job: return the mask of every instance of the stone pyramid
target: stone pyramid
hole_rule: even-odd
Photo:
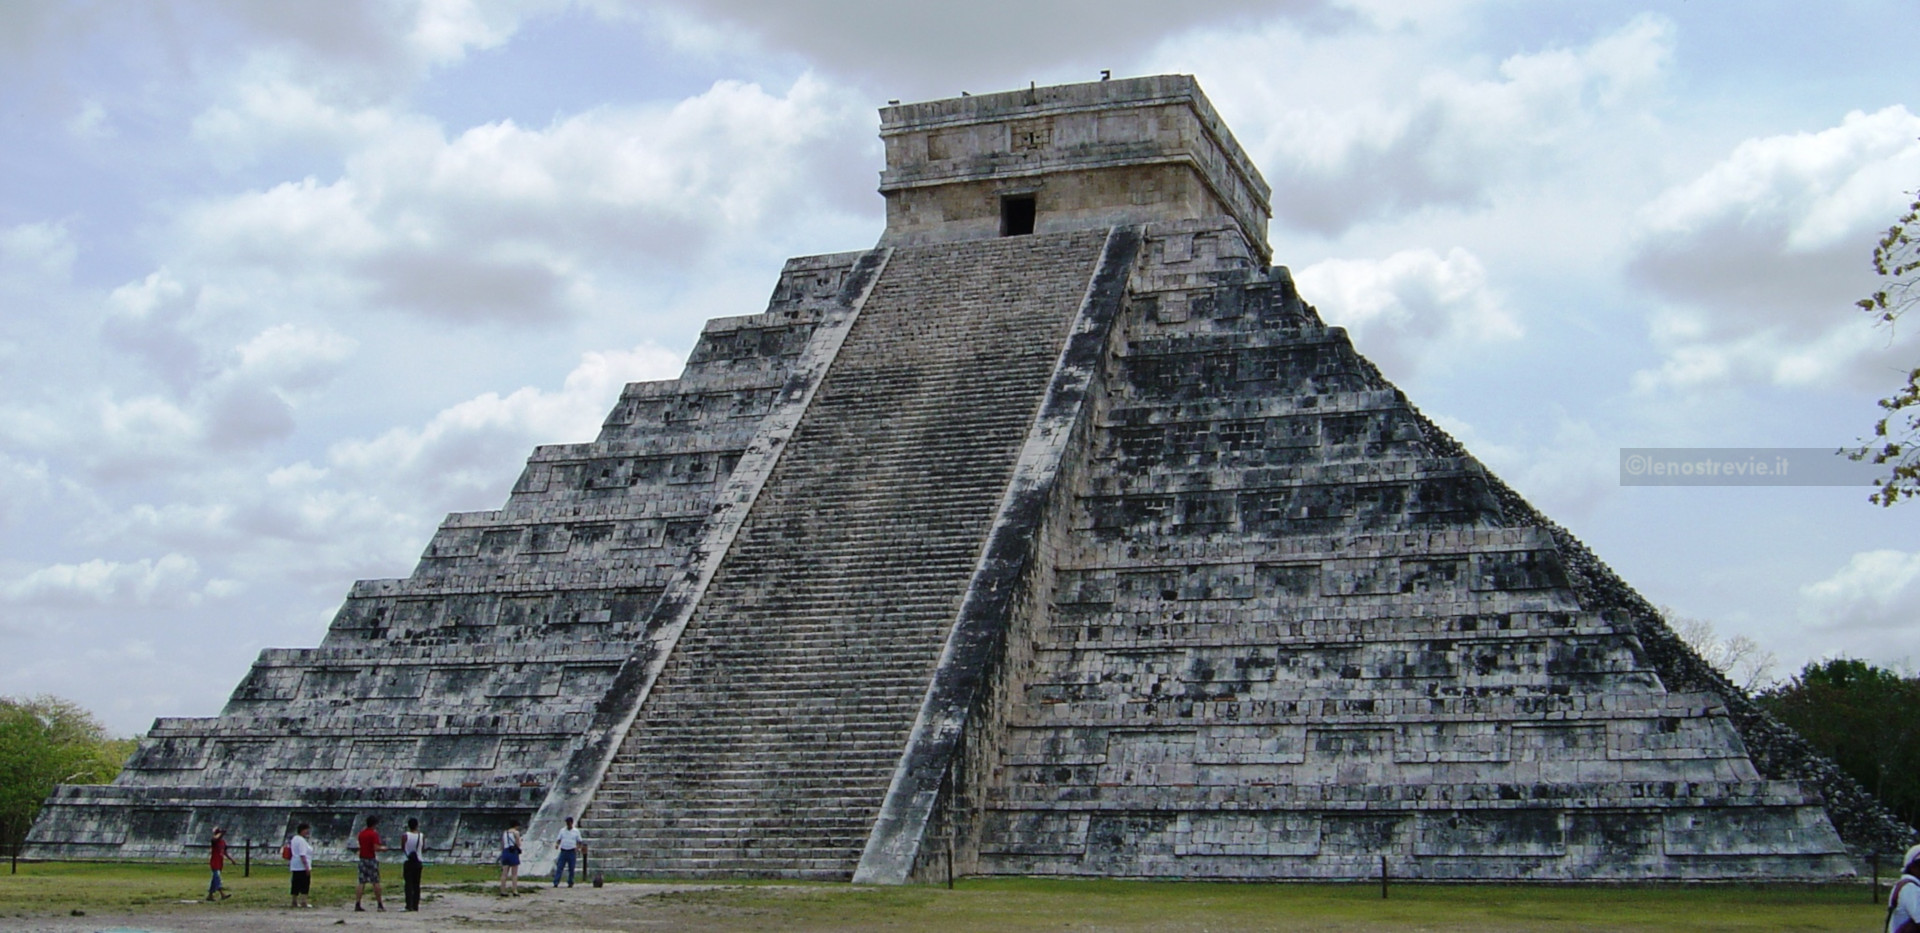
[[[1848,849],[1892,848],[1911,832],[1683,646],[1644,600],[1427,420],[1268,264],[1269,189],[1190,77],[1161,75],[884,108],[886,232],[875,250],[790,260],[764,313],[709,321],[679,380],[629,385],[594,442],[538,448],[502,510],[449,515],[409,578],[356,583],[319,648],[265,650],[218,718],[160,719],[113,786],[60,788],[29,838],[40,856],[180,856],[203,844],[211,824],[274,846],[299,821],[330,845],[368,814],[421,818],[440,859],[489,860],[509,819],[532,820],[529,859],[538,867],[561,817],[581,816],[598,869],[645,876],[826,878],[895,883],[941,873],[1336,880],[1372,877],[1385,857],[1400,878],[1505,880],[1832,879],[1854,871]]]

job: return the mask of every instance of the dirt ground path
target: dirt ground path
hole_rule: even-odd
[[[136,912],[90,911],[84,915],[35,918],[0,918],[0,930],[19,930],[23,933],[210,933],[264,933],[355,930],[367,933],[413,933],[417,931],[538,930],[547,933],[590,933],[710,928],[689,915],[686,905],[660,895],[722,888],[713,885],[621,884],[597,889],[586,886],[554,890],[544,886],[518,897],[427,888],[430,899],[417,914],[401,911],[398,897],[390,897],[387,912],[376,911],[369,895],[366,912],[354,912],[351,905],[295,910],[283,907],[263,909],[193,902]]]

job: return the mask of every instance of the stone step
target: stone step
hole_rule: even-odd
[[[716,808],[700,813],[664,814],[639,802],[630,802],[630,812],[611,812],[595,821],[594,833],[604,835],[611,829],[626,832],[647,832],[671,830],[684,840],[711,839],[736,839],[748,834],[767,832],[770,827],[786,840],[854,836],[866,829],[865,818],[848,818],[846,809],[834,811],[757,811],[752,817],[732,817]],[[743,801],[740,806],[753,806],[753,801]]]
[[[812,881],[843,881],[850,878],[858,859],[815,859],[755,857],[751,859],[651,859],[624,864],[610,870],[620,875],[642,878],[668,878],[688,880],[755,878]]]
[[[638,789],[663,784],[705,787],[717,794],[728,788],[735,788],[743,795],[750,795],[758,789],[803,786],[834,785],[848,781],[869,780],[890,773],[890,768],[867,766],[857,768],[833,767],[829,762],[800,760],[773,754],[752,759],[749,766],[742,765],[739,757],[717,759],[705,756],[686,761],[682,771],[677,772],[663,768],[631,767],[609,772],[608,779],[613,786]],[[779,765],[778,774],[769,774],[768,764]],[[706,768],[689,767],[697,764],[707,764]],[[840,750],[845,755],[852,750]]]
[[[770,763],[782,765],[783,775],[771,776],[766,768],[743,767],[739,773],[760,783],[777,784],[796,782],[802,775],[840,775],[850,779],[885,772],[887,768],[865,765],[851,767],[833,761],[832,756],[878,755],[888,750],[885,743],[837,747],[824,754],[810,757],[785,755],[775,747],[742,743],[732,754],[722,755],[704,752],[701,746],[715,742],[732,742],[736,737],[721,733],[710,733],[677,738],[673,743],[661,743],[661,751],[675,753],[685,767],[700,763],[715,768],[743,761],[751,761],[763,765]],[[684,773],[665,767],[631,765],[607,772],[614,779],[641,779],[650,775],[655,779],[673,780],[679,783],[712,783],[720,779],[681,777]]]
[[[1036,238],[1017,244],[987,241],[897,250],[769,478],[585,815],[599,836],[595,862],[622,872],[677,875],[850,876],[908,734],[1027,429],[1105,236],[1092,232]]]

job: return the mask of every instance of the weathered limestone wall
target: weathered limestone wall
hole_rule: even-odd
[[[1777,721],[1666,626],[1657,609],[1569,532],[1546,518],[1496,477],[1489,476],[1490,484],[1505,513],[1551,531],[1563,557],[1571,583],[1584,605],[1606,613],[1635,634],[1649,662],[1670,688],[1707,694],[1723,703],[1757,771],[1766,779],[1795,781],[1822,797],[1829,820],[1856,856],[1898,852],[1913,843],[1915,832],[1799,734]],[[1437,449],[1458,449],[1459,443],[1422,417],[1423,430]]]
[[[38,856],[174,856],[204,842],[212,825],[231,826],[234,839],[280,840],[295,821],[313,822],[324,841],[365,814],[422,817],[440,857],[486,859],[509,818],[525,818],[544,798],[556,772],[589,724],[667,581],[678,572],[713,509],[714,493],[727,478],[858,255],[842,254],[789,261],[766,313],[710,321],[679,380],[628,385],[595,442],[538,448],[502,510],[449,515],[410,578],[355,583],[319,648],[264,650],[218,718],[158,720],[114,786],[61,788],[31,833],[28,852]]]
[[[1190,76],[1170,75],[1033,89],[882,108],[882,136],[888,152],[880,190],[887,199],[888,225],[881,243],[888,245],[985,238],[998,235],[1001,196],[1033,193],[1038,199],[1038,230],[1099,229],[1113,225],[1230,216],[1264,262],[1270,189]]]
[[[977,865],[983,873],[1349,879],[1373,874],[1385,854],[1401,876],[1435,879],[1827,878],[1851,869],[1817,794],[1795,782],[1761,779],[1718,696],[1668,691],[1629,628],[1581,604],[1552,531],[1508,515],[1477,462],[1430,446],[1417,413],[1296,296],[1283,270],[1256,273],[1236,232],[1153,232],[1135,279],[1126,344],[1091,444],[1091,465],[1075,505],[1074,540],[1058,554],[1053,604],[1034,621],[1010,690],[1016,696],[985,803]]]
[[[1164,219],[1199,219],[1219,216],[1223,209],[1199,174],[1185,163],[1108,168],[1047,174],[1018,180],[983,180],[904,189],[889,200],[889,241],[911,243],[990,238],[999,235],[1001,197],[1016,194],[1034,196],[1037,209],[1035,233],[1049,233],[1117,226],[1137,222],[1147,204],[1154,216]]]

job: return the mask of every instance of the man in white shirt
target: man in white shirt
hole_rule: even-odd
[[[574,819],[570,817],[565,819],[565,826],[559,833],[556,841],[558,849],[553,875],[553,887],[558,888],[563,867],[570,887],[574,886],[576,862],[578,853],[586,848],[580,832],[575,828]]]
[[[310,824],[302,823],[297,826],[295,835],[290,838],[288,846],[290,851],[289,865],[291,876],[291,908],[311,908],[309,900],[311,882],[313,849],[309,838]]]

